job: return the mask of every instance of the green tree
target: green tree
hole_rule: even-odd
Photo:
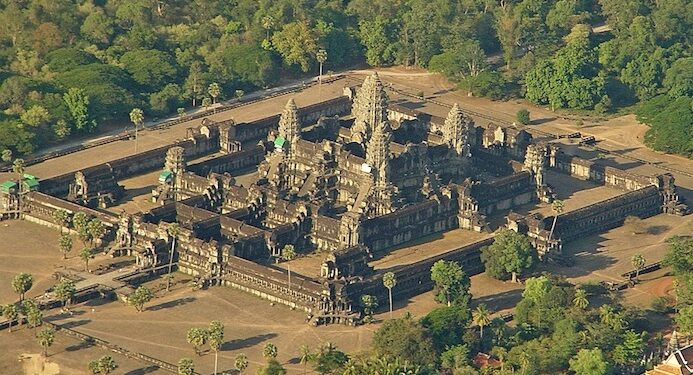
[[[10,333],[12,332],[12,323],[13,321],[18,319],[19,315],[19,310],[16,304],[12,303],[11,303],[4,306],[3,306],[2,310],[2,314],[9,322],[8,328]]]
[[[186,90],[187,95],[192,101],[192,106],[196,108],[196,103],[197,99],[199,99],[204,87],[204,76],[203,67],[201,63],[195,60],[190,66],[188,76],[186,79],[184,86]]]
[[[212,97],[212,103],[215,104],[216,102],[217,97],[220,95],[221,91],[220,87],[218,83],[214,82],[209,85],[208,90],[209,95]]]
[[[312,360],[314,363],[314,370],[321,374],[332,374],[338,372],[348,360],[348,356],[343,352],[337,349],[333,344],[328,342],[320,347],[317,353],[312,356]]]
[[[690,306],[683,307],[679,309],[677,314],[675,318],[675,321],[681,333],[688,335],[693,335],[693,305],[688,305]]]
[[[76,292],[76,287],[75,283],[71,280],[66,278],[61,278],[58,283],[54,286],[53,290],[56,297],[62,302],[64,307],[68,307],[70,302],[74,296]]]
[[[445,303],[450,307],[452,303],[462,299],[469,299],[469,289],[471,285],[469,278],[463,270],[459,263],[451,261],[439,260],[431,268],[431,278],[435,283],[437,292],[436,299],[438,302]]]
[[[138,312],[142,312],[145,304],[149,302],[154,298],[154,294],[151,290],[144,286],[139,286],[128,298],[128,303],[135,307]]]
[[[241,373],[247,368],[249,363],[246,355],[241,353],[242,354],[237,355],[234,362],[234,366],[236,370],[240,373]]]
[[[278,354],[278,350],[276,346],[272,343],[267,343],[263,348],[262,354],[265,359],[270,360],[276,359],[276,358]]]
[[[678,98],[684,96],[693,97],[693,57],[686,57],[676,60],[667,70],[662,84],[672,98]]]
[[[441,367],[453,370],[453,373],[456,374],[460,373],[469,363],[469,359],[470,351],[468,346],[464,344],[459,344],[447,348],[444,352],[442,352],[440,357]]]
[[[172,266],[175,252],[176,242],[177,239],[180,235],[180,225],[177,223],[171,223],[167,228],[167,232],[171,239],[171,246],[169,254],[169,261],[167,275],[167,280],[166,289],[167,293],[170,290]]]
[[[186,338],[188,343],[192,345],[195,352],[198,356],[202,356],[201,347],[207,343],[208,337],[208,330],[201,328],[192,328],[188,330]]]
[[[390,313],[390,319],[392,316],[393,308],[392,293],[392,289],[396,286],[397,282],[396,275],[392,272],[386,272],[383,276],[383,284],[388,290],[389,299]]]
[[[616,346],[613,352],[613,359],[616,364],[627,368],[637,366],[645,349],[646,343],[644,339],[644,333],[638,334],[631,330],[625,332],[622,338],[622,343]]]
[[[41,326],[43,323],[43,314],[39,307],[32,301],[32,303],[27,303],[23,304],[23,313],[26,318],[28,327],[32,328],[35,331],[37,327]]]
[[[639,274],[641,269],[645,266],[646,262],[646,260],[642,254],[634,254],[631,258],[631,263],[634,268],[635,268],[636,272],[636,281],[639,277]]]
[[[192,360],[188,358],[183,358],[178,361],[177,367],[178,375],[194,375],[195,373],[194,364]]]
[[[84,20],[83,24],[81,25],[80,32],[88,41],[104,46],[109,44],[115,32],[114,23],[112,18],[107,16],[107,15],[97,7],[97,11],[90,12],[88,16]]]
[[[66,228],[69,224],[70,219],[69,214],[68,212],[62,209],[57,209],[59,210],[55,210],[52,214],[52,217],[56,224],[60,227],[60,232],[62,236],[63,233],[63,228]]]
[[[378,305],[378,300],[376,296],[370,295],[361,295],[361,304],[363,309],[364,317],[364,322],[368,323],[372,322],[373,318],[373,312],[377,309]]]
[[[286,369],[284,369],[282,365],[275,359],[270,359],[266,365],[258,370],[257,375],[283,375],[287,373]]]
[[[663,260],[664,265],[672,267],[676,274],[681,274],[693,271],[693,238],[678,236],[674,236],[666,240],[669,245],[669,249]]]
[[[471,312],[469,308],[466,304],[456,304],[452,306],[436,308],[430,312],[420,320],[421,325],[425,328],[428,336],[430,336],[437,352],[441,352],[447,347],[453,346],[465,340],[466,328],[471,320]]]
[[[63,95],[63,99],[67,107],[73,122],[74,128],[76,131],[84,133],[86,132],[90,132],[96,129],[96,121],[90,121],[89,110],[90,99],[85,90],[84,89],[72,87]]]
[[[96,365],[99,371],[99,373],[104,374],[109,374],[113,371],[118,367],[115,361],[111,356],[106,355],[96,360]]]
[[[215,320],[210,323],[208,330],[208,341],[210,348],[214,353],[215,355],[214,374],[217,375],[218,365],[218,352],[224,342],[224,324],[217,320]]]
[[[77,232],[81,232],[85,230],[86,230],[87,227],[90,220],[89,216],[83,212],[81,211],[76,213],[74,213],[72,221],[73,227]]]
[[[286,244],[282,250],[281,254],[281,258],[285,261],[290,261],[296,258],[297,254],[293,245],[289,244]],[[291,267],[290,263],[287,264],[288,278],[288,284],[290,292],[291,292],[292,287],[291,286]]]
[[[28,125],[32,127],[42,127],[51,121],[51,116],[47,109],[42,106],[38,105],[34,105],[21,114],[20,118],[23,124]]]
[[[138,108],[134,108],[130,113],[130,119],[134,126],[135,130],[135,137],[136,147],[135,151],[137,154],[138,150],[138,131],[139,127],[143,124],[144,120],[144,114],[142,110]]]
[[[37,336],[39,345],[43,348],[43,356],[46,357],[48,356],[48,348],[54,343],[55,339],[55,331],[51,328],[45,328],[39,332]]]
[[[494,243],[482,250],[482,260],[489,275],[495,278],[505,278],[510,273],[513,282],[517,282],[517,275],[530,268],[534,263],[534,254],[535,252],[526,236],[510,230],[502,230],[494,239]]]
[[[516,117],[517,122],[523,125],[528,125],[530,122],[530,114],[528,110],[523,108],[517,112]]]
[[[371,344],[375,353],[380,356],[388,356],[392,358],[404,358],[415,364],[424,365],[436,362],[437,355],[432,341],[425,329],[420,323],[414,320],[408,315],[402,318],[386,320],[375,333]]]
[[[10,162],[12,159],[12,151],[8,149],[6,149],[2,151],[2,155],[1,157],[2,161],[6,162]]]
[[[85,271],[90,272],[89,269],[89,260],[94,258],[94,249],[90,247],[86,247],[81,250],[79,255],[81,260],[85,263]]]
[[[13,278],[12,283],[12,287],[15,293],[19,294],[19,302],[22,302],[24,300],[26,292],[30,290],[33,285],[33,275],[26,273],[20,273]]]
[[[101,239],[104,235],[106,231],[105,227],[102,221],[96,218],[92,218],[87,225],[87,231],[89,235],[91,245],[93,246],[93,242]]]
[[[298,65],[303,72],[307,72],[311,68],[311,63],[318,52],[317,39],[314,30],[310,28],[306,22],[294,22],[284,25],[281,31],[275,33],[272,37],[272,44],[277,51],[283,58],[287,65]]]
[[[589,302],[587,294],[585,290],[581,288],[576,288],[575,293],[575,297],[574,295],[573,302],[574,306],[578,308],[583,310],[586,309],[589,304]]]
[[[574,371],[576,375],[608,375],[612,374],[612,369],[601,349],[597,348],[592,349],[581,349],[570,361],[570,370]]]
[[[303,373],[306,374],[307,372],[307,368],[306,370],[307,363],[313,360],[314,355],[311,351],[309,346],[305,344],[301,346],[299,354],[299,363],[303,365],[304,369]]]
[[[474,323],[479,326],[480,336],[483,340],[483,328],[491,322],[490,317],[491,313],[484,304],[480,304],[472,313]]]
[[[127,52],[121,57],[120,61],[125,70],[129,73],[136,82],[141,85],[152,91],[174,80],[178,74],[175,62],[171,56],[165,52],[154,49],[141,49]]]

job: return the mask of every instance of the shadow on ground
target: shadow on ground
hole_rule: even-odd
[[[156,311],[174,307],[184,305],[195,301],[197,299],[194,297],[183,297],[185,298],[181,298],[174,300],[162,303],[157,305],[151,306],[146,309],[149,311]]]
[[[232,340],[225,343],[221,345],[221,351],[229,351],[246,348],[252,346],[257,345],[267,340],[274,338],[278,336],[276,333],[269,333],[267,334],[258,335],[243,339]]]

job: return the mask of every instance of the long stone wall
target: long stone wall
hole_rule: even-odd
[[[559,151],[557,154],[551,156],[549,165],[555,170],[572,176],[578,178],[591,181],[608,186],[627,191],[634,191],[657,183],[656,177],[649,177],[631,173],[612,167],[602,165],[596,162],[565,154]]]

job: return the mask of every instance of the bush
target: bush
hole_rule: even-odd
[[[523,125],[528,125],[530,122],[530,112],[526,109],[522,109],[517,112],[516,116],[517,122]]]
[[[652,310],[658,313],[662,314],[666,314],[670,312],[671,310],[668,299],[665,297],[657,297],[652,301],[651,306]]]

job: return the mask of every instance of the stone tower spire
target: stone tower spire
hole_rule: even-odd
[[[351,140],[365,145],[370,138],[376,125],[387,121],[387,108],[388,98],[383,85],[377,73],[374,73],[365,79],[354,100],[352,111],[355,117],[355,122],[351,129]]]
[[[301,125],[299,121],[298,110],[293,97],[287,103],[283,111],[279,121],[279,135],[285,139],[290,148],[297,140],[301,138]]]
[[[389,179],[389,165],[391,133],[391,130],[388,122],[379,122],[374,128],[366,147],[366,162],[371,168],[374,182],[386,184]]]
[[[463,113],[457,103],[455,103],[452,108],[447,117],[442,128],[444,141],[453,149],[458,156],[467,157],[471,156],[471,136],[473,121]]]

